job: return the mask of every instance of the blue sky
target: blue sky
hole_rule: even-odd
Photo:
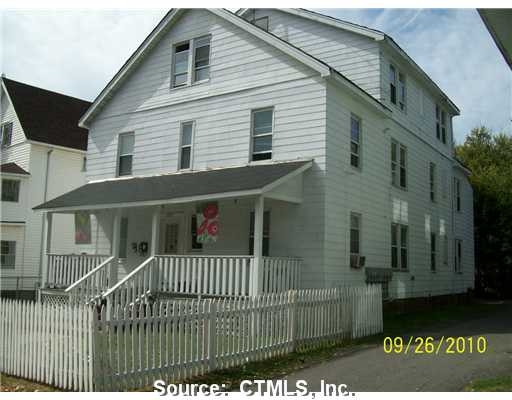
[[[461,142],[472,127],[484,124],[496,131],[504,131],[512,135],[511,115],[512,103],[512,74],[495,45],[475,10],[467,9],[436,10],[431,9],[329,9],[316,11],[383,31],[392,37],[430,76],[461,109],[462,115],[454,120],[455,141]],[[166,12],[162,10],[107,10],[3,11],[0,23],[2,41],[1,68],[8,77],[53,90],[90,100],[94,98]]]

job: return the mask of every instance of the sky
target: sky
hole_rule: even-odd
[[[76,10],[0,10],[0,69],[7,77],[41,87],[92,101],[168,10],[149,9],[145,10]],[[484,125],[496,132],[512,133],[512,74],[477,13],[474,9],[316,9],[315,11],[380,30],[392,37],[441,88],[461,110],[461,116],[454,118],[455,140],[460,144],[473,127]]]

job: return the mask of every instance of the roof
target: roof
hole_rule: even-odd
[[[87,130],[78,126],[79,119],[91,104],[90,102],[15,81],[4,77],[2,81],[27,139],[34,141],[81,150],[87,150]]]
[[[378,30],[339,19],[334,17],[321,14],[310,10],[302,9],[281,8],[278,10],[291,14],[341,29],[365,36],[377,41],[382,41],[387,43],[392,49],[409,62],[417,73],[429,84],[444,97],[447,103],[457,115],[461,111],[459,109],[440,88],[406,52],[396,43],[392,37]],[[242,8],[235,12],[238,16],[242,16],[251,8]]]
[[[512,69],[512,28],[510,22],[512,19],[512,9],[479,9],[478,11],[482,19],[498,48],[511,69]]]
[[[315,70],[323,77],[328,77],[334,74],[340,79],[344,81],[351,90],[355,90],[358,94],[362,95],[364,99],[381,108],[386,109],[387,107],[350,80],[323,61],[317,58],[277,36],[250,23],[229,10],[223,9],[207,9],[214,14],[230,22],[236,26],[244,30]],[[171,9],[163,18],[130,57],[99,94],[90,107],[80,120],[79,125],[83,127],[87,127],[90,120],[112,96],[115,91],[156,44],[162,36],[186,9]]]
[[[285,162],[261,164],[191,172],[173,173],[143,177],[120,178],[89,183],[38,206],[33,210],[54,210],[91,209],[151,205],[175,203],[262,194],[278,183],[305,170],[311,166],[311,160]]]
[[[0,165],[0,173],[5,173],[23,175],[30,175],[30,173],[25,170],[14,162],[9,162],[11,163],[5,163]]]

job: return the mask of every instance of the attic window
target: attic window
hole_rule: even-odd
[[[189,85],[195,82],[205,81],[209,79],[210,73],[210,46],[211,36],[207,35],[201,37],[195,38],[188,41],[176,44],[173,49],[172,83],[172,87],[180,87]]]
[[[251,21],[251,23],[266,31],[268,31],[269,25],[269,17],[267,16],[262,17],[256,18]]]
[[[11,122],[6,122],[8,123],[4,123],[1,127],[1,146],[2,148],[10,146],[12,141],[12,137],[13,123]]]

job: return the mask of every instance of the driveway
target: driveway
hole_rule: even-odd
[[[460,322],[440,330],[416,332],[414,336],[432,336],[437,338],[443,335],[473,337],[484,336],[487,340],[487,351],[483,354],[476,353],[450,354],[429,355],[423,354],[385,354],[382,345],[369,348],[297,372],[286,377],[289,386],[294,387],[296,380],[306,380],[310,391],[319,391],[321,379],[327,383],[346,384],[351,392],[372,391],[461,391],[471,380],[512,374],[512,304],[508,303],[500,307],[500,311],[487,317]]]

